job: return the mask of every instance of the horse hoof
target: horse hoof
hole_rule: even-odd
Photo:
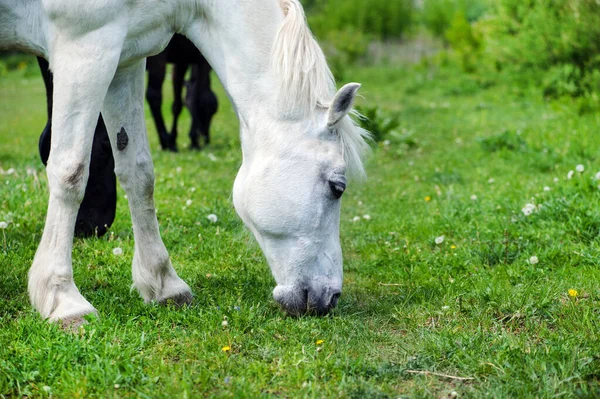
[[[78,333],[85,324],[88,324],[88,322],[83,316],[62,320],[60,321],[60,325],[62,330],[68,333]]]
[[[90,317],[98,317],[97,311],[93,311],[95,312],[79,315],[73,315],[63,319],[55,320],[50,321],[58,323],[63,331],[69,333],[77,333],[81,332],[83,326],[89,323]]]
[[[179,307],[191,304],[193,300],[193,294],[189,291],[184,291],[173,296],[159,300],[160,305],[174,305]]]

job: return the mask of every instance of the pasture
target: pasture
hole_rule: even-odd
[[[196,297],[192,305],[181,308],[146,305],[130,287],[133,238],[127,200],[119,190],[117,216],[109,234],[99,239],[75,239],[73,257],[75,280],[82,293],[100,312],[77,334],[68,334],[41,319],[28,302],[26,275],[41,237],[48,198],[47,179],[37,153],[37,140],[47,118],[43,85],[33,66],[0,76],[0,220],[8,223],[0,232],[0,397],[138,397],[142,398],[243,397],[454,397],[600,397],[600,186],[600,113],[579,114],[571,102],[546,102],[536,93],[506,85],[494,85],[451,69],[406,66],[348,67],[343,75],[363,84],[357,106],[378,107],[380,118],[399,117],[399,127],[373,146],[366,182],[351,182],[343,198],[341,232],[344,266],[344,291],[331,317],[287,317],[270,296],[275,283],[260,249],[233,210],[230,191],[241,160],[237,120],[221,87],[217,88],[220,108],[213,121],[211,145],[201,152],[185,150],[190,140],[180,135],[180,153],[161,152],[147,106],[146,119],[156,171],[156,203],[162,235],[179,275],[190,285]],[[170,89],[165,89],[164,112],[169,115]],[[189,114],[183,114],[181,127],[189,124]],[[218,216],[216,224],[206,218],[210,213]]]

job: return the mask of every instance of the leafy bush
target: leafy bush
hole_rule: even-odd
[[[309,20],[311,28],[318,38],[326,38],[331,31],[344,31],[348,29],[360,32],[376,39],[384,40],[394,38],[400,38],[410,27],[413,15],[413,0],[371,0],[367,1],[361,0],[311,0],[306,3],[312,5]]]
[[[513,71],[517,73],[527,70],[544,71],[540,76],[544,94],[551,97],[570,96],[582,96],[588,93],[597,92],[600,86],[600,2],[593,0],[501,0],[497,3],[491,23],[492,28],[486,38],[487,50],[499,69]]]
[[[471,24],[467,20],[465,15],[459,12],[455,14],[455,15],[445,33],[445,38],[455,51],[459,59],[460,64],[463,70],[470,72],[474,71],[480,58],[481,39],[476,34],[473,29]]]
[[[450,49],[437,59],[457,64],[465,71],[474,72],[498,79],[498,72],[503,72],[502,77],[519,87],[541,87],[543,95],[550,98],[576,97],[581,111],[597,109],[600,105],[600,1],[591,0],[425,0],[420,20],[427,29],[446,43]]]
[[[388,135],[395,132],[395,130],[399,125],[399,117],[396,115],[388,116],[384,116],[378,107],[358,107],[358,111],[362,116],[359,120],[361,126],[372,134],[372,137],[375,142],[381,141]]]
[[[454,62],[467,72],[474,72],[480,64],[482,45],[482,36],[476,27],[476,23],[486,15],[490,8],[487,0],[425,0],[420,15],[420,22],[435,36],[442,40],[451,50],[443,52],[443,57],[438,57],[438,61]]]
[[[327,55],[328,61],[333,72],[338,78],[342,78],[347,65],[356,62],[365,56],[367,52],[371,37],[351,27],[336,31],[332,31],[327,34],[324,41],[324,50]]]
[[[469,24],[474,22],[481,18],[486,12],[489,7],[487,0],[425,0],[423,3],[423,8],[420,14],[423,25],[436,36],[444,40],[447,40],[446,33],[451,27],[457,15],[464,17]]]

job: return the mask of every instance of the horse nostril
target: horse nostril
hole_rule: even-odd
[[[341,292],[337,291],[332,296],[329,305],[329,309],[332,309],[336,307],[337,305],[338,300],[341,295]]]
[[[305,314],[314,314],[323,316],[329,313],[337,304],[342,291],[328,287],[317,289],[311,287],[285,286],[277,286],[274,290],[273,294],[274,298],[289,315],[298,316]]]
[[[308,312],[310,308],[309,299],[309,292],[308,288],[304,288],[303,290],[302,288],[302,298],[301,302],[303,305],[303,309],[302,313],[304,313]]]

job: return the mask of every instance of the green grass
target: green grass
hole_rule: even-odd
[[[383,114],[399,116],[400,126],[386,137],[390,145],[378,144],[368,165],[369,181],[350,185],[343,201],[341,235],[345,261],[344,293],[332,317],[287,318],[270,298],[274,282],[258,246],[234,213],[230,192],[241,158],[236,120],[221,88],[217,90],[222,103],[213,125],[213,144],[203,152],[161,153],[151,119],[147,120],[157,175],[156,200],[163,238],[179,273],[196,294],[194,305],[180,309],[145,304],[130,290],[133,237],[124,193],[120,190],[116,221],[106,238],[75,240],[73,258],[76,284],[101,314],[79,335],[69,335],[42,320],[31,308],[26,291],[26,275],[42,232],[48,194],[46,178],[37,154],[37,138],[45,123],[44,86],[36,73],[16,71],[0,79],[0,167],[17,171],[0,176],[0,219],[11,223],[0,235],[0,393],[7,397],[297,397],[444,397],[454,391],[466,397],[600,397],[600,191],[594,175],[600,168],[600,114],[578,114],[573,103],[545,103],[534,92],[490,84],[454,72],[384,67],[348,68],[346,75],[363,84],[359,106],[379,106]],[[407,373],[410,369],[474,378],[467,381]],[[528,202],[543,206],[528,217],[520,211]],[[567,180],[567,173],[580,163],[586,169]],[[205,216],[215,212],[220,220],[212,225]],[[123,248],[122,257],[111,254],[116,246]],[[568,297],[569,288],[579,291],[576,298]],[[530,256],[537,256],[540,263],[530,264]],[[435,238],[444,235],[443,243],[435,244]],[[220,325],[226,315],[229,327]],[[180,123],[187,127],[187,113]],[[228,344],[231,354],[220,350]]]

